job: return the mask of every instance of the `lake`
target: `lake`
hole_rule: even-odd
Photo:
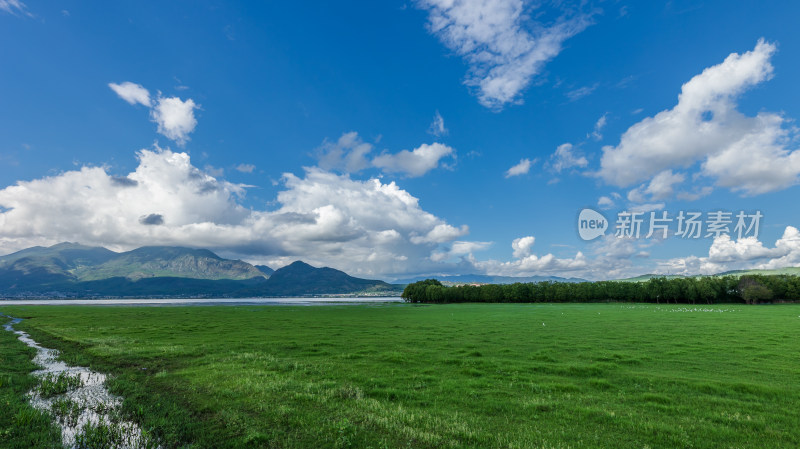
[[[107,306],[122,305],[155,306],[180,305],[192,306],[207,305],[303,305],[307,306],[320,305],[348,305],[394,303],[402,302],[402,298],[398,297],[331,297],[319,298],[297,297],[287,297],[285,298],[174,298],[104,299],[18,299],[0,300],[0,306],[23,305],[103,305]]]

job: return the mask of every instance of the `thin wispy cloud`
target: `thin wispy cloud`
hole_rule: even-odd
[[[428,133],[433,135],[437,137],[443,136],[448,134],[448,130],[445,126],[443,117],[441,115],[438,110],[435,113],[434,118],[430,126],[429,125]]]
[[[603,137],[602,130],[606,127],[607,121],[608,113],[605,113],[598,119],[591,134],[592,138],[597,141],[601,141]]]
[[[588,160],[583,156],[577,153],[573,145],[569,143],[564,143],[566,144],[559,145],[554,153],[550,156],[549,166],[554,172],[559,173],[566,170],[580,168],[585,168],[588,164]]]
[[[575,89],[567,92],[566,95],[570,101],[576,101],[581,99],[591,94],[598,88],[597,84],[592,86],[586,86]]]
[[[480,103],[489,108],[498,110],[511,103],[519,103],[521,94],[529,85],[533,77],[541,72],[545,64],[560,53],[565,40],[584,30],[592,22],[589,15],[580,13],[570,16],[565,15],[551,24],[544,24],[533,20],[526,10],[532,6],[520,0],[499,0],[490,2],[479,0],[420,0],[417,6],[429,12],[428,29],[448,48],[465,59],[469,67],[465,84],[474,89]]]
[[[234,168],[241,173],[253,173],[256,167],[255,165],[251,164],[245,164],[243,163],[238,165]]]
[[[509,168],[505,173],[505,178],[523,175],[528,173],[534,163],[535,165],[536,159],[532,160],[527,158],[522,158],[519,163]]]
[[[26,4],[18,0],[0,0],[0,11],[16,16],[20,16],[35,17],[27,8]]]

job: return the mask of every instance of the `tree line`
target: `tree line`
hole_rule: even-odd
[[[444,286],[436,279],[428,279],[407,285],[402,294],[404,301],[414,303],[459,303],[463,302],[520,303],[543,302],[625,302],[693,304],[738,303],[755,304],[783,300],[800,300],[800,276],[778,275],[746,275],[738,278],[733,276],[672,278],[656,277],[643,282],[604,281],[572,283],[564,282],[551,282]]]

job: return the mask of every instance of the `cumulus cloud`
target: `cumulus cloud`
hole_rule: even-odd
[[[132,105],[139,104],[147,107],[151,107],[152,103],[149,91],[141,85],[130,82],[124,82],[119,84],[113,83],[109,83],[108,86],[121,98]]]
[[[412,151],[404,150],[394,154],[386,153],[379,155],[372,160],[373,165],[388,173],[401,173],[411,177],[418,177],[438,167],[441,159],[447,156],[454,154],[454,150],[450,147],[446,145],[438,143],[431,144],[423,144]]]
[[[445,127],[443,118],[437,109],[435,113],[433,121],[429,128],[428,133],[438,137],[448,134],[448,129]]]
[[[660,263],[659,271],[677,274],[714,274],[731,270],[752,269],[776,269],[800,265],[800,231],[795,227],[787,225],[783,234],[776,242],[772,248],[766,246],[754,236],[745,237],[734,240],[727,234],[723,234],[715,238],[709,248],[708,255],[701,257],[694,256],[674,258]]]
[[[791,148],[792,132],[786,125],[789,120],[777,113],[761,112],[754,117],[748,117],[737,110],[736,100],[744,91],[772,78],[773,70],[770,60],[777,46],[760,39],[754,49],[742,54],[732,53],[722,63],[708,68],[683,85],[676,106],[645,119],[629,128],[622,136],[618,145],[604,147],[600,171],[596,174],[609,184],[624,187],[659,176],[672,178],[667,181],[675,181],[679,175],[669,171],[678,168],[687,169],[700,163],[698,174],[713,179],[716,185],[750,196],[778,190],[797,184],[800,173],[800,152]],[[676,191],[674,182],[658,192],[658,185],[651,184],[646,189],[653,190],[656,195]]]
[[[588,161],[584,156],[580,156],[575,153],[573,145],[569,143],[565,143],[557,147],[550,159],[550,165],[551,169],[558,173],[562,172],[564,170],[576,168],[583,168],[588,165]]]
[[[151,118],[158,126],[158,132],[182,146],[189,140],[189,134],[193,132],[197,124],[197,120],[194,116],[194,110],[199,108],[191,98],[184,101],[177,97],[170,97],[168,98],[159,98],[154,106],[151,110]]]
[[[470,65],[465,84],[476,89],[479,102],[488,108],[499,109],[509,103],[518,102],[520,93],[530,84],[532,78],[541,71],[545,63],[559,54],[565,40],[582,31],[590,24],[590,18],[585,14],[566,15],[549,25],[535,22],[527,12],[524,0],[500,0],[488,2],[481,0],[419,0],[417,4],[429,12],[428,29],[448,48],[461,56]]]
[[[531,167],[536,161],[525,158],[522,158],[519,163],[513,166],[506,171],[505,177],[508,178],[515,176],[523,175],[528,173]]]
[[[512,240],[513,257],[517,258],[521,258],[525,257],[530,256],[532,246],[534,245],[535,239],[532,235],[519,238]]]
[[[384,173],[399,173],[411,177],[419,177],[438,167],[442,158],[449,156],[455,156],[455,149],[441,143],[423,144],[411,151],[403,150],[397,153],[392,153],[385,151],[381,154],[370,159],[370,154],[373,149],[373,145],[362,140],[358,133],[353,131],[345,133],[335,142],[326,141],[316,150],[315,155],[318,161],[318,166],[326,170],[333,170],[343,173],[355,173],[370,167],[380,168]]]
[[[510,261],[500,262],[495,260],[479,261],[474,262],[474,265],[485,272],[490,275],[503,276],[527,276],[547,274],[551,275],[556,274],[562,275],[587,269],[588,261],[584,254],[580,251],[572,258],[559,258],[550,253],[540,257],[534,254],[521,258]]]
[[[150,116],[152,121],[157,124],[157,132],[174,141],[182,147],[189,140],[189,136],[198,124],[193,112],[200,107],[192,99],[182,100],[177,97],[162,97],[159,92],[158,98],[152,99],[148,90],[139,84],[128,82],[118,84],[109,82],[108,86],[121,98],[132,105],[140,104],[150,108]]]
[[[272,210],[254,210],[240,205],[246,193],[245,186],[221,180],[194,166],[187,154],[157,148],[138,151],[138,165],[134,171],[122,176],[113,175],[104,167],[86,167],[52,176],[18,183],[0,190],[0,253],[8,253],[35,245],[50,245],[63,241],[74,241],[119,250],[130,249],[144,244],[201,247],[219,251],[223,255],[279,267],[300,258],[312,264],[333,266],[357,275],[372,276],[426,269],[435,270],[442,265],[429,260],[431,253],[467,233],[467,226],[456,227],[421,208],[418,199],[394,183],[384,183],[377,179],[356,180],[317,168],[308,168],[302,177],[286,173]],[[454,244],[448,251],[460,255],[471,243]]]
[[[442,223],[437,225],[427,233],[423,235],[411,234],[410,241],[415,244],[430,243],[443,243],[451,241],[468,233],[468,228],[465,224],[459,228],[453,226],[445,223]]]

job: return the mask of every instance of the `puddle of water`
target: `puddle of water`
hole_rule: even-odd
[[[14,325],[20,323],[20,319],[14,318],[3,327],[8,331],[15,333],[20,341],[37,350],[33,362],[43,368],[32,373],[41,383],[43,379],[54,379],[66,376],[80,379],[80,386],[68,389],[66,393],[43,397],[37,387],[28,393],[31,405],[39,410],[51,413],[56,419],[56,424],[61,428],[62,442],[66,448],[74,448],[78,439],[87,424],[96,427],[101,423],[112,426],[119,435],[119,441],[112,447],[121,449],[160,448],[151,438],[143,434],[140,428],[134,423],[120,418],[119,411],[122,399],[110,393],[105,386],[106,375],[78,366],[70,366],[58,359],[59,351],[52,349],[44,348],[31,338],[26,332],[14,329]],[[77,411],[70,416],[60,416],[53,408],[54,403],[60,402],[62,405],[67,399]]]

